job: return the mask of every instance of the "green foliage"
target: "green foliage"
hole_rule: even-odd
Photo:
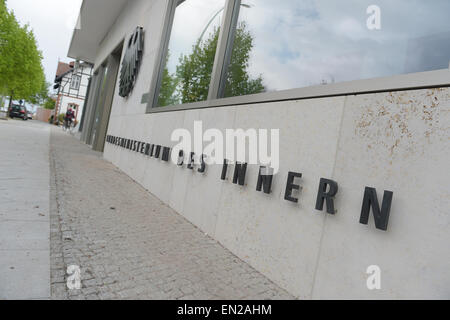
[[[62,113],[58,115],[58,119],[59,123],[64,123],[65,113]]]
[[[52,85],[44,80],[41,85],[41,89],[37,92],[29,97],[29,98],[26,100],[32,104],[40,105],[41,106],[45,104],[49,98],[49,90],[48,88]]]
[[[179,64],[177,67],[176,76],[180,81],[181,93],[181,103],[189,103],[206,100],[208,96],[210,82],[215,56],[219,34],[219,28],[215,28],[214,31],[207,40],[202,43],[200,38],[197,43],[193,48],[192,54],[180,57]]]
[[[45,109],[54,110],[55,108],[56,103],[52,98],[48,97],[47,98],[45,102],[44,102],[43,106]]]
[[[17,21],[13,12],[8,11],[5,0],[0,0],[0,94],[11,96],[16,100],[21,99],[29,101],[34,100],[37,94],[42,91],[45,82],[45,78],[42,63],[42,54],[38,49],[35,37],[33,32],[28,25],[22,27]]]
[[[253,48],[253,39],[244,22],[241,22],[236,31],[236,35],[227,77],[227,83],[225,89],[225,97],[229,97],[260,93],[265,91],[263,84],[263,80],[261,75],[255,79],[250,79],[247,70],[249,66],[250,53]]]
[[[167,67],[167,63],[169,59],[170,53],[168,53],[166,59],[165,63],[165,67],[163,71],[162,83],[161,88],[159,95],[159,104],[162,106],[174,105],[178,103],[180,99],[177,91],[176,91],[178,83],[177,79],[170,75]]]
[[[166,66],[164,70],[161,89],[159,99],[159,105],[164,106],[182,103],[189,103],[206,100],[208,96],[211,77],[216,52],[220,29],[216,27],[207,40],[203,41],[200,38],[193,47],[191,55],[181,55],[175,74],[169,74],[167,67],[168,56],[166,60]],[[246,25],[242,21],[237,28],[232,57],[230,63],[229,69],[226,80],[225,96],[238,96],[263,92],[265,91],[263,80],[261,76],[255,79],[251,79],[248,73],[250,54],[253,47],[253,38],[251,34],[247,29]]]

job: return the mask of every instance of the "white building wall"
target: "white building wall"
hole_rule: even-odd
[[[253,128],[280,129],[281,172],[274,177],[273,193],[269,196],[255,191],[258,167],[249,166],[245,188],[220,180],[221,166],[209,166],[205,175],[200,174],[114,146],[106,143],[104,156],[164,202],[278,284],[302,299],[357,298],[450,298],[450,255],[449,244],[450,172],[448,166],[450,155],[449,127],[450,119],[450,89],[430,89],[317,99],[151,114],[145,114],[146,105],[141,103],[142,95],[148,91],[154,70],[156,50],[160,42],[166,1],[130,0],[99,49],[96,66],[103,62],[109,53],[139,25],[145,29],[145,52],[137,83],[129,98],[118,97],[118,85],[114,98],[108,134],[172,147],[176,144],[170,141],[172,130],[179,128],[192,129],[194,120],[202,120],[205,128]],[[363,195],[365,186],[376,187],[380,202],[384,190],[392,190],[394,195],[388,232],[376,230],[372,216],[368,227],[359,223]],[[320,177],[336,180],[340,189],[335,202],[338,212],[334,216],[314,210]],[[303,173],[299,204],[294,204],[283,200],[288,170]],[[366,268],[371,265],[379,265],[382,272],[382,290],[369,291],[366,286]],[[231,165],[228,176],[229,181],[233,169]]]
[[[62,96],[61,99],[61,107],[59,111],[59,114],[64,113],[64,115],[67,111],[70,103],[71,104],[77,104],[79,109],[78,112],[77,116],[77,120],[78,122],[81,120],[84,103],[84,100],[82,99],[75,98],[66,96]]]
[[[92,72],[92,68],[86,67],[85,65],[84,69],[75,69],[64,77],[60,91],[61,97],[60,109],[58,110],[59,114],[67,112],[69,104],[74,104],[78,105],[77,122],[81,121],[82,115],[88,87],[89,83],[89,76]],[[77,75],[81,77],[79,89],[71,89],[71,80],[73,75]]]

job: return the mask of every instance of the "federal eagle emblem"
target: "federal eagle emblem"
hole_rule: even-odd
[[[122,97],[128,97],[134,86],[141,62],[142,58],[144,40],[142,27],[137,27],[136,30],[130,38],[127,46],[125,55],[123,59],[120,76],[119,89],[119,95]]]

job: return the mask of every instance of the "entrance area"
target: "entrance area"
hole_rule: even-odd
[[[101,66],[96,69],[91,80],[90,89],[91,87],[86,106],[86,114],[83,120],[82,127],[81,140],[87,144],[92,146],[92,150],[103,152],[113,99],[119,70],[123,47],[123,42],[111,53]]]

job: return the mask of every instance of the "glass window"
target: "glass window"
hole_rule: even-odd
[[[79,75],[73,75],[72,78],[70,88],[76,90],[78,90],[80,86],[81,78]]]
[[[158,106],[164,106],[203,101],[207,99],[208,95],[222,17],[225,7],[225,0],[187,0],[178,5],[176,9],[170,37],[168,52],[165,61],[159,94]]]
[[[231,59],[226,77],[225,92],[226,97],[281,90],[348,81],[449,68],[450,54],[450,0],[376,0],[377,6],[372,6],[373,0],[286,0],[281,1],[265,0],[242,0]]]

